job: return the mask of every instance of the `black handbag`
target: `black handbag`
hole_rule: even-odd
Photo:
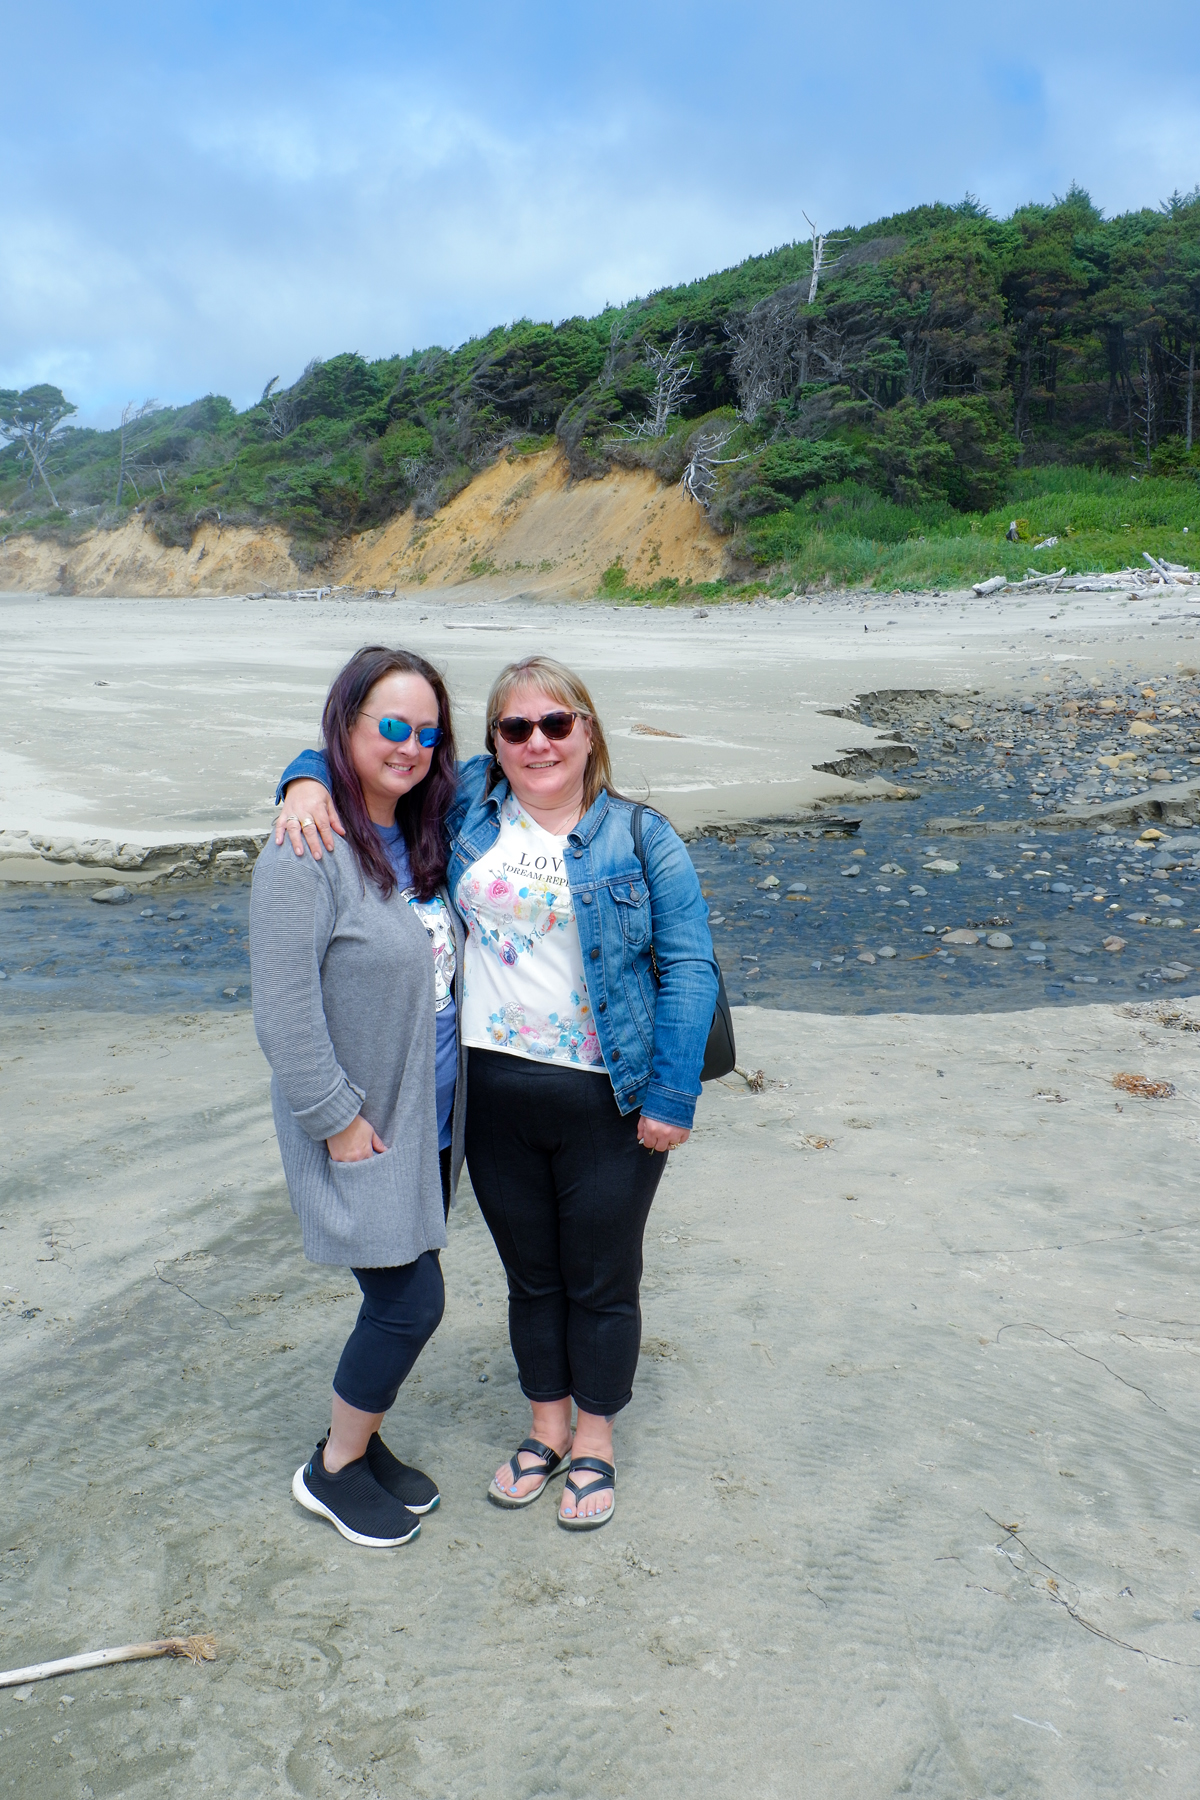
[[[701,1072],[701,1082],[721,1078],[733,1072],[736,1064],[736,1051],[732,1015],[719,962],[717,961],[718,993]],[[649,887],[643,850],[642,829],[645,806],[639,803],[632,808],[631,829],[635,854]],[[652,943],[651,959],[656,979],[660,976]]]

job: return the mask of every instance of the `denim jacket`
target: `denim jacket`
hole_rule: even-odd
[[[717,995],[717,969],[699,880],[682,842],[666,819],[648,809],[643,828],[644,878],[633,847],[630,819],[633,803],[602,794],[566,838],[566,868],[598,1039],[620,1112],[639,1110],[664,1124],[692,1127],[704,1055]],[[452,896],[465,870],[494,845],[500,829],[499,808],[509,789],[503,777],[486,792],[492,758],[481,755],[459,765],[460,790],[446,822],[451,846],[447,883]],[[304,750],[283,773],[277,799],[290,781],[305,777],[329,784],[323,754]],[[658,977],[651,960],[652,941]]]

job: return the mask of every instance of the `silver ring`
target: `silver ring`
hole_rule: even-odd
[[[282,815],[281,821],[285,826],[292,823],[301,823],[297,815]]]

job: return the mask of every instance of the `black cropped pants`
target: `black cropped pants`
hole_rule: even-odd
[[[586,1412],[612,1417],[630,1402],[641,1337],[640,1289],[645,1225],[667,1156],[648,1152],[637,1142],[637,1114],[620,1115],[608,1075],[535,1063],[514,1054],[470,1049],[465,1153],[474,1192],[505,1268],[508,1283],[510,1339],[523,1392],[531,1401],[550,1402],[570,1397]]]

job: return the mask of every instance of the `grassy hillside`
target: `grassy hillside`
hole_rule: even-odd
[[[1028,566],[1109,568],[1151,552],[1185,562],[1196,529],[1200,454],[1192,446],[1200,308],[1200,194],[1106,221],[1080,189],[996,221],[974,202],[921,208],[845,232],[828,245],[815,299],[809,300],[813,246],[794,243],[696,282],[558,325],[521,320],[461,346],[369,362],[352,353],[313,363],[289,390],[274,385],[243,413],[215,395],[135,421],[126,434],[125,483],[118,507],[119,433],[61,430],[47,462],[59,510],[17,445],[0,454],[0,532],[76,533],[118,524],[140,508],[163,543],[186,544],[205,521],[282,525],[302,566],[316,566],[339,540],[411,506],[429,516],[497,456],[558,441],[580,481],[621,465],[649,467],[664,483],[685,479],[728,542],[734,576],[808,584],[849,580],[891,587],[949,584]],[[1049,553],[1029,549],[1047,534],[1063,541]],[[1022,519],[1022,542],[1004,540],[1012,519]]]

